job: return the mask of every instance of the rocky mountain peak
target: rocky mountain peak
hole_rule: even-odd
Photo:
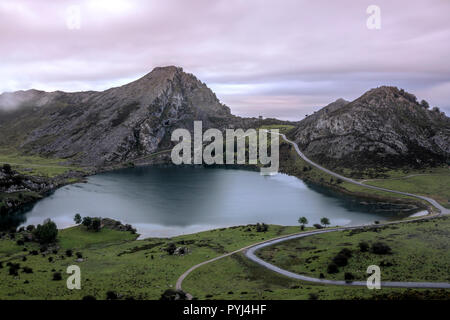
[[[321,109],[313,115],[301,121],[294,134],[296,142],[300,145],[306,154],[320,163],[336,168],[341,167],[351,168],[419,166],[442,164],[450,161],[450,119],[435,109],[430,110],[423,102],[419,103],[416,96],[401,89],[390,86],[382,86],[368,91],[358,98],[349,103],[337,101]]]
[[[101,165],[119,163],[132,160],[171,146],[170,136],[172,131],[177,128],[192,129],[194,120],[202,120],[205,128],[225,128],[242,119],[231,115],[230,109],[221,103],[210,89],[193,75],[184,72],[182,68],[171,66],[156,68],[136,81],[100,92],[91,91],[70,93],[58,92],[42,92],[38,94],[28,94],[26,104],[29,108],[20,107],[14,112],[0,111],[0,145],[14,146],[23,152],[68,159],[72,163]],[[11,93],[12,97],[23,94]]]

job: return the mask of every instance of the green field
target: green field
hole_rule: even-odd
[[[439,174],[423,174],[394,179],[372,180],[365,181],[367,184],[416,194],[427,196],[433,198],[445,207],[450,209],[450,172],[447,168],[446,171]]]
[[[0,165],[7,163],[11,165],[12,169],[17,171],[22,174],[40,176],[49,177],[51,178],[68,172],[69,171],[84,171],[86,169],[74,166],[64,165],[65,159],[46,158],[38,156],[30,156],[22,155],[14,151],[4,149],[0,149]]]
[[[363,280],[367,278],[366,270],[369,265],[387,266],[381,267],[383,281],[433,281],[450,282],[450,244],[448,240],[450,236],[450,217],[445,217],[432,220],[399,224],[364,230],[333,232],[289,241],[261,250],[258,255],[265,260],[290,271],[319,278],[321,273],[328,279],[344,280],[344,272],[350,272],[355,276],[355,280]],[[352,257],[348,259],[348,266],[340,267],[338,273],[327,273],[327,268],[339,251],[346,248],[352,252]],[[377,242],[386,243],[392,250],[392,254],[376,254],[369,251],[361,252],[358,244],[365,241],[370,245]]]
[[[295,272],[319,278],[321,272],[328,279],[344,279],[344,272],[351,272],[360,280],[367,280],[366,268],[372,264],[382,265],[382,261],[391,262],[392,266],[381,267],[382,281],[394,280],[405,281],[450,281],[450,260],[448,239],[450,234],[450,219],[446,217],[426,222],[413,222],[379,229],[378,232],[367,231],[350,235],[350,232],[334,232],[281,243],[261,250],[258,255],[271,263]],[[327,286],[295,280],[274,273],[246,259],[241,253],[206,265],[196,270],[184,281],[183,288],[200,299],[341,299],[397,299],[402,296],[450,299],[450,290],[428,290],[383,288],[379,290],[369,290],[364,287]],[[369,241],[384,241],[392,247],[393,253],[387,256],[379,256],[368,253],[358,254],[358,244],[360,240]],[[354,252],[347,267],[341,269],[338,274],[330,275],[326,273],[328,262],[343,248],[349,248]]]
[[[45,256],[29,254],[33,250],[39,250],[39,246],[35,243],[26,242],[24,246],[16,245],[16,239],[12,240],[6,235],[0,241],[0,261],[4,263],[0,273],[0,299],[79,299],[90,294],[100,299],[106,299],[106,291],[114,291],[123,297],[132,297],[136,299],[158,299],[166,289],[173,288],[178,277],[191,266],[208,259],[262,240],[299,231],[297,227],[270,226],[269,231],[264,233],[256,232],[255,226],[246,226],[215,230],[167,239],[158,238],[142,240],[134,240],[136,236],[130,233],[103,229],[97,234],[80,226],[59,231],[58,254],[50,253]],[[67,290],[65,282],[67,266],[73,264],[80,265],[82,276],[82,290]],[[15,263],[20,263],[21,267],[31,267],[34,273],[28,274],[20,271],[18,277],[10,276],[6,265],[9,261]],[[171,243],[188,248],[189,253],[184,255],[170,255],[164,250]],[[71,249],[75,252],[81,252],[85,261],[78,263],[75,257],[65,257],[65,249]],[[63,281],[52,281],[53,272],[62,272]],[[52,257],[53,261],[49,262],[48,257]],[[21,260],[26,257],[26,261]]]
[[[257,232],[255,226],[242,226],[209,231],[167,239],[163,238],[153,238],[142,240],[135,240],[136,236],[128,232],[103,229],[99,232],[88,231],[81,226],[60,230],[58,237],[58,252],[32,255],[32,250],[39,250],[39,244],[28,242],[23,245],[17,245],[16,240],[21,238],[19,233],[13,241],[8,235],[3,235],[0,241],[0,260],[3,266],[0,270],[0,299],[80,299],[88,294],[104,300],[108,291],[115,291],[121,299],[158,299],[166,289],[173,288],[178,277],[192,266],[212,258],[257,242],[282,235],[299,232],[299,228],[270,225],[268,232]],[[312,298],[327,299],[345,299],[382,297],[383,294],[399,294],[407,291],[401,289],[384,289],[376,292],[363,288],[348,288],[344,287],[315,285],[285,278],[258,266],[244,258],[242,254],[236,254],[199,268],[188,277],[183,284],[184,289],[200,299],[308,299]],[[417,223],[408,223],[403,231],[403,225],[398,229],[382,229],[381,234],[388,232],[394,241],[394,234],[402,234],[401,239],[412,239],[410,247],[417,246],[415,256],[420,258],[424,248],[430,247],[428,242],[422,244],[423,236],[411,232],[415,230],[428,233],[439,220],[434,220],[424,225]],[[425,259],[434,262],[420,267],[425,270],[441,269],[448,278],[448,262],[437,247],[426,254]],[[82,290],[67,290],[65,280],[69,276],[65,273],[67,266],[75,264],[81,268]],[[394,275],[398,272],[418,267],[418,264],[411,264],[411,256],[405,253],[397,258],[397,262],[386,275]],[[170,255],[165,249],[171,243],[187,248],[187,255]],[[18,276],[9,275],[7,262],[20,263],[21,268]],[[439,290],[414,290],[412,294],[424,294],[428,299],[431,295],[447,295]],[[448,219],[444,224],[439,223],[437,228],[448,238]],[[330,240],[330,253],[341,247],[333,247],[333,243],[339,235],[332,232]],[[340,233],[346,242],[358,241],[359,234],[350,237],[344,233]],[[61,272],[62,280],[52,280],[54,272]],[[84,261],[76,262],[75,252],[81,252]],[[70,248],[75,255],[68,257],[64,252]],[[33,273],[24,273],[22,267],[32,268]],[[439,238],[439,232],[435,231],[430,237]],[[445,241],[444,245],[448,253],[448,245]],[[441,265],[442,261],[447,261],[447,265]],[[325,262],[328,253],[324,252]],[[380,236],[372,232],[371,236]],[[426,274],[421,278],[431,277]]]

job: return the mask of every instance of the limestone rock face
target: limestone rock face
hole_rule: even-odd
[[[204,128],[214,127],[219,129],[236,126],[245,126],[246,120],[233,116],[228,107],[222,104],[208,87],[191,74],[185,73],[180,67],[158,67],[143,77],[126,85],[101,92],[92,91],[71,93],[59,92],[46,92],[34,90],[0,94],[0,125],[0,146],[16,148],[22,152],[66,159],[70,163],[99,166],[124,162],[154,153],[172,145],[170,138],[172,131],[178,128],[193,129],[193,120],[202,120]]]
[[[354,101],[350,102],[340,99],[301,121],[292,136],[306,154],[313,159],[332,168],[341,167],[353,168],[382,167],[420,166],[440,164],[450,161],[450,119],[437,109],[429,110],[417,102],[415,96],[397,88],[383,86],[369,91]]]

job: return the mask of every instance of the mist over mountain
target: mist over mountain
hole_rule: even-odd
[[[143,77],[126,85],[99,92],[92,91],[71,93],[60,92],[46,92],[34,90],[0,94],[0,147],[13,147],[25,153],[68,159],[70,162],[86,165],[101,165],[124,162],[153,153],[171,146],[170,137],[173,130],[177,128],[192,129],[194,120],[203,120],[203,128],[245,127],[249,121],[232,115],[229,108],[220,102],[212,91],[194,76],[186,73],[180,67],[158,67]]]
[[[59,91],[51,92],[32,90],[0,94],[0,147],[18,150],[22,153],[67,159],[69,163],[100,166],[130,162],[162,150],[170,149],[174,144],[170,139],[172,131],[178,128],[186,128],[192,131],[194,120],[202,120],[204,128],[255,128],[264,123],[287,123],[276,119],[243,118],[232,115],[229,108],[220,102],[212,91],[192,74],[185,73],[181,68],[171,66],[156,68],[145,76],[126,85],[99,92],[95,91],[68,93]],[[450,157],[450,119],[437,109],[430,109],[425,102],[418,102],[414,95],[394,87],[383,86],[369,91],[352,102],[340,99],[328,105],[297,123],[293,123],[296,127],[290,134],[309,157],[331,168],[343,167],[352,168],[413,166],[417,167],[447,163]]]

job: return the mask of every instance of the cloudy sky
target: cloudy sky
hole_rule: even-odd
[[[75,91],[86,90],[102,90],[127,83],[144,75],[157,66],[176,65],[195,75],[215,91],[218,97],[231,108],[233,113],[244,116],[271,116],[284,119],[297,120],[340,97],[351,101],[369,89],[382,85],[392,85],[402,87],[450,114],[450,0],[397,1],[365,0],[320,1],[282,0],[71,0],[0,0],[0,92],[30,89]],[[380,8],[381,29],[369,29],[366,22],[372,14],[366,11],[371,4]]]

